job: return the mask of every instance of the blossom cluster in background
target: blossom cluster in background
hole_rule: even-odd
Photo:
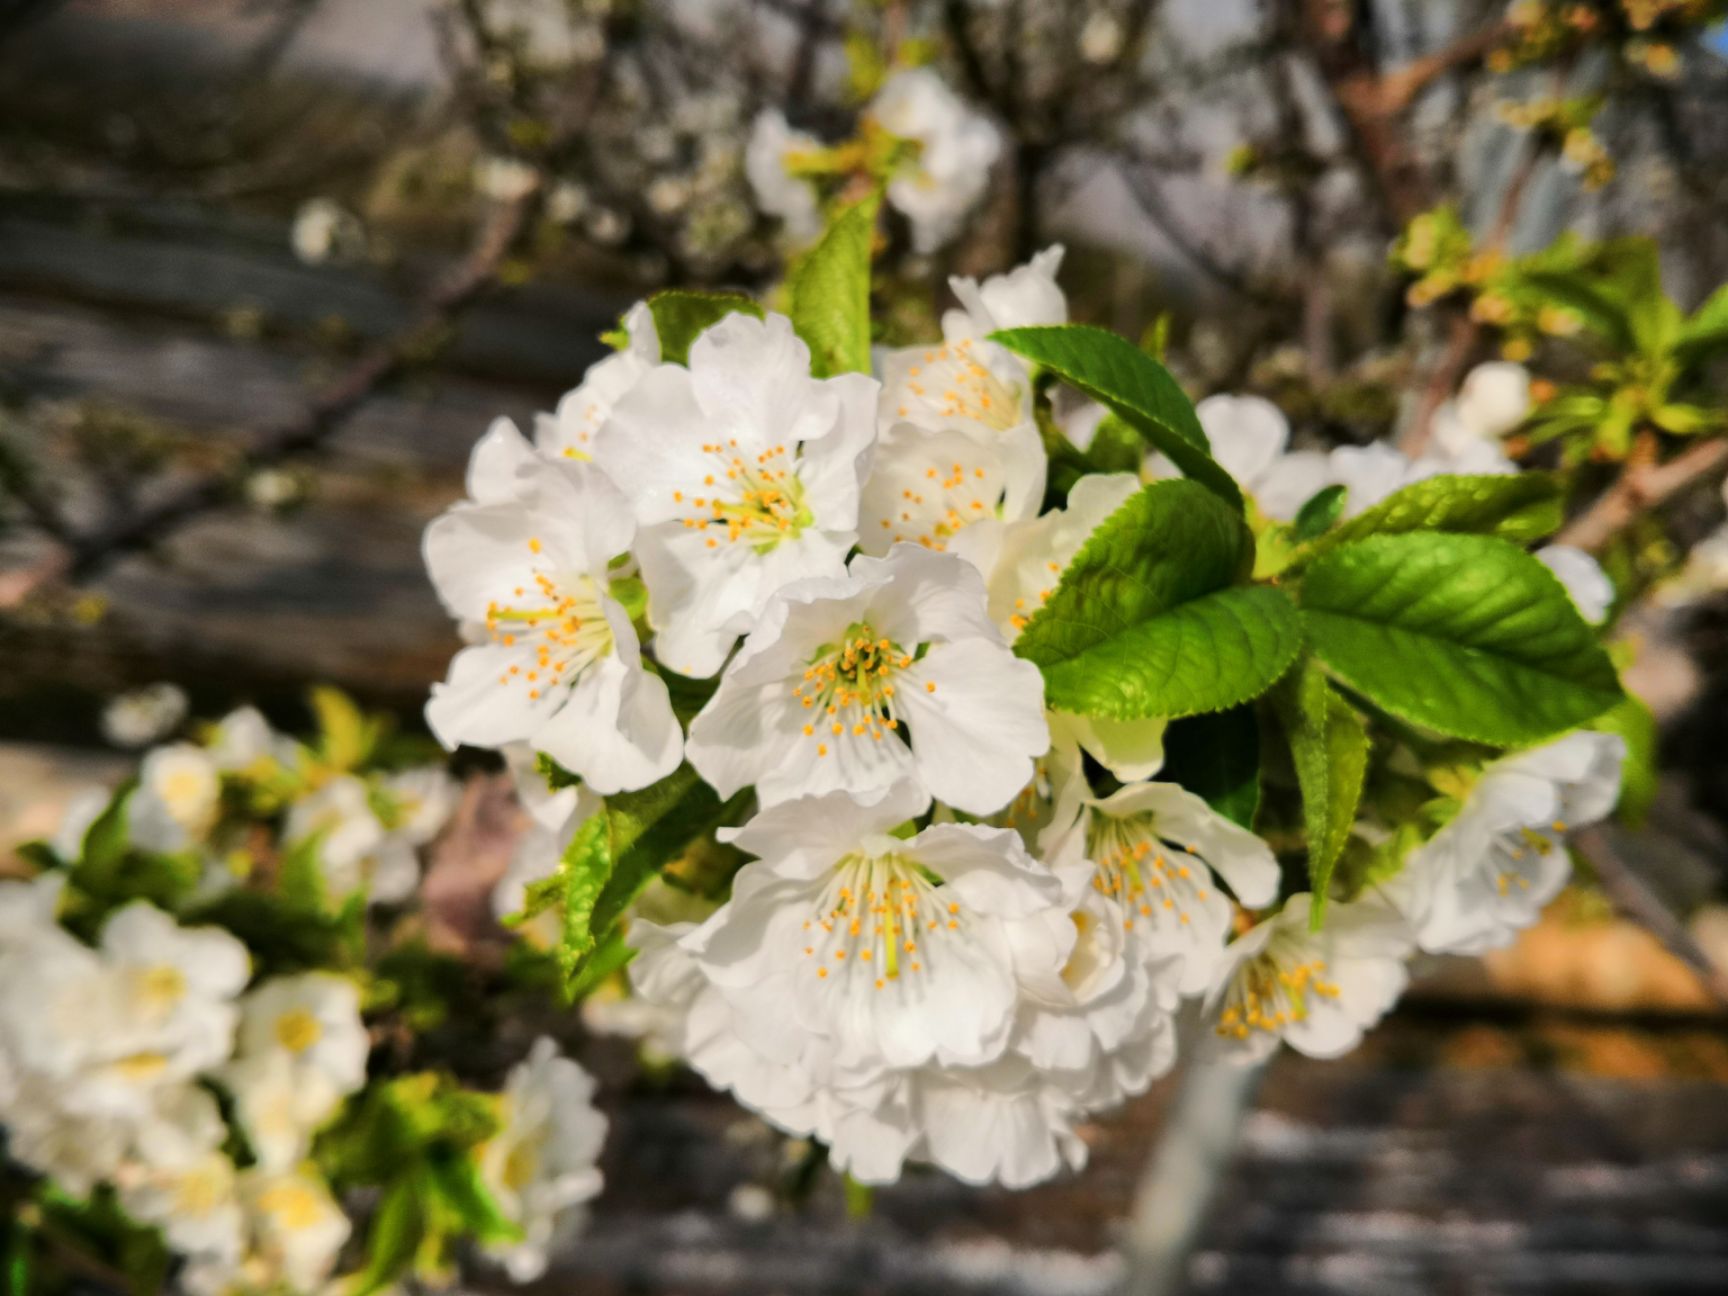
[[[910,222],[914,251],[931,254],[952,240],[985,193],[991,169],[1003,148],[1000,134],[988,119],[967,106],[937,74],[929,68],[903,68],[892,73],[861,112],[856,138],[833,146],[790,126],[779,108],[764,109],[754,121],[744,156],[745,173],[761,211],[780,220],[792,244],[807,245],[824,228],[823,198],[860,174],[885,182],[887,201]]]
[[[540,1273],[553,1240],[579,1221],[578,1205],[599,1190],[596,1160],[606,1124],[592,1106],[593,1081],[544,1038],[507,1078],[502,1094],[464,1090],[437,1076],[388,1079],[372,1072],[368,1003],[401,996],[381,969],[392,943],[367,927],[369,906],[402,907],[419,888],[422,852],[450,818],[459,788],[439,763],[383,767],[384,728],[332,691],[316,695],[323,730],[313,743],[295,742],[245,707],[186,741],[153,748],[118,793],[94,788],[70,807],[57,834],[33,851],[41,870],[33,879],[0,881],[0,1121],[9,1158],[43,1179],[54,1203],[115,1203],[131,1225],[155,1230],[179,1263],[177,1285],[191,1293],[318,1292],[354,1259],[361,1240],[344,1202],[345,1189],[374,1182],[353,1153],[392,1137],[389,1172],[415,1191],[413,1142],[387,1132],[402,1120],[431,1132],[449,1200],[486,1209],[458,1225],[520,1281]],[[377,1212],[369,1241],[375,1257],[388,1212]],[[149,708],[131,698],[119,712],[133,718]]]

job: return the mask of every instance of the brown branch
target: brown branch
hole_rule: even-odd
[[[1627,464],[1614,484],[1583,513],[1571,521],[1558,535],[1555,542],[1587,550],[1599,550],[1642,515],[1657,508],[1685,490],[1728,467],[1728,438],[1703,441],[1666,463]]]
[[[1579,831],[1572,839],[1573,847],[1591,867],[1604,892],[1624,916],[1650,933],[1662,946],[1694,972],[1705,989],[1721,1003],[1728,1006],[1728,973],[1716,965],[1689,933],[1682,922],[1615,849],[1608,833],[1600,824]]]
[[[1416,59],[1381,78],[1378,97],[1380,110],[1390,115],[1407,110],[1419,95],[1442,76],[1478,64],[1507,37],[1511,29],[1509,24],[1500,22],[1462,38],[1443,48]]]
[[[313,452],[339,430],[377,391],[442,344],[456,316],[496,282],[500,267],[531,227],[542,202],[542,185],[538,184],[499,208],[483,226],[467,256],[431,288],[404,329],[368,349],[351,367],[317,393],[298,417],[259,436],[236,467],[204,475],[153,504],[84,534],[59,540],[52,552],[31,566],[0,574],[0,610],[13,609],[52,583],[89,577],[121,554],[150,546],[196,517],[231,503],[239,483],[258,469]]]

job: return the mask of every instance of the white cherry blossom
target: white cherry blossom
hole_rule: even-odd
[[[527,1059],[512,1070],[500,1100],[501,1129],[477,1151],[480,1175],[503,1214],[523,1230],[521,1240],[488,1248],[516,1282],[530,1281],[545,1272],[550,1247],[581,1224],[580,1204],[597,1195],[602,1185],[597,1163],[608,1123],[593,1105],[594,1081],[577,1063],[559,1055],[555,1041],[543,1036],[535,1042]]]
[[[132,1218],[161,1227],[168,1244],[181,1254],[229,1263],[238,1260],[242,1247],[243,1215],[237,1192],[238,1177],[233,1161],[220,1147],[227,1131],[213,1098],[203,1090],[186,1084],[162,1094],[150,1116],[134,1136],[132,1158],[115,1172],[121,1203]]]
[[[1600,820],[1612,811],[1618,797],[1626,743],[1617,735],[1580,730],[1533,749],[1506,756],[1483,769],[1454,818],[1408,858],[1402,871],[1387,884],[1385,892],[1406,915],[1422,948],[1432,952],[1477,953],[1508,944],[1520,929],[1530,926],[1570,876],[1571,865],[1563,837],[1568,830]]]
[[[1263,397],[1222,395],[1207,396],[1196,407],[1196,413],[1211,445],[1212,454],[1268,517],[1285,522],[1293,520],[1304,503],[1327,485],[1327,455],[1316,451],[1289,451],[1290,424],[1280,409]],[[1174,465],[1158,456],[1157,476],[1174,475]]]
[[[581,383],[561,398],[553,413],[535,415],[535,448],[541,455],[579,460],[591,459],[594,438],[620,400],[661,360],[661,350],[652,312],[646,303],[638,302],[625,314],[622,325],[628,337],[626,346],[589,367]]]
[[[1066,912],[1045,915],[1011,926],[1021,998],[1012,1050],[1028,1064],[1041,1084],[1054,1089],[1061,1098],[1056,1104],[1080,1113],[1109,1107],[1140,1093],[1173,1065],[1176,1056],[1175,1015],[1179,1000],[1173,976],[1163,975],[1159,963],[1143,960],[1112,896],[1094,886],[1095,868],[1082,859],[1062,869]]]
[[[455,507],[430,525],[425,540],[426,561],[439,594],[453,615],[483,626],[486,641],[459,651],[443,684],[434,686],[426,711],[428,724],[443,743],[496,747],[523,740],[551,756],[603,794],[646,786],[677,767],[681,739],[664,681],[642,669],[637,634],[625,609],[610,595],[608,564],[630,547],[635,529],[628,504],[604,474],[590,464],[535,462],[518,467],[513,498]]]
[[[733,1005],[735,1022],[750,1044],[768,1056],[864,1081],[889,1069],[982,1064],[1002,1055],[1013,1024],[1017,987],[1006,923],[1061,905],[1061,886],[1006,829],[939,823],[907,839],[886,834],[919,808],[918,789],[903,783],[872,805],[839,793],[770,808],[727,837],[759,858],[736,875],[730,901],[684,941],[703,973]]]
[[[403,898],[417,882],[418,868],[410,850],[407,860],[390,848],[389,834],[373,809],[367,784],[355,775],[345,774],[333,778],[292,804],[283,826],[283,842],[291,850],[301,846],[314,847],[327,898],[338,904],[363,889],[370,899],[387,902]]]
[[[314,1134],[338,1109],[347,1091],[327,1073],[315,1067],[299,1065],[296,1051],[281,1047],[242,1056],[226,1064],[216,1074],[233,1098],[235,1115],[259,1164],[267,1170],[289,1170],[305,1157]]]
[[[1189,995],[1201,993],[1210,982],[1222,953],[1234,910],[1218,879],[1227,884],[1239,903],[1251,907],[1268,904],[1276,894],[1279,871],[1269,846],[1254,834],[1222,817],[1195,795],[1172,783],[1143,782],[1124,786],[1105,798],[1084,798],[1070,826],[1051,830],[1051,859],[1061,868],[1083,859],[1093,864],[1092,888],[1105,902],[1109,919],[1126,933],[1129,961],[1145,969],[1154,980]]]
[[[326,1083],[342,1094],[352,1093],[364,1083],[370,1043],[359,1013],[359,991],[354,982],[331,972],[309,972],[267,979],[243,998],[238,1053],[242,1060],[276,1052],[285,1052],[309,1083]]]
[[[646,374],[618,405],[594,442],[596,460],[629,500],[639,525],[633,550],[647,586],[656,653],[666,667],[699,678],[716,674],[739,635],[750,630],[775,592],[801,578],[839,575],[857,535],[860,493],[875,432],[877,383],[865,375],[847,374],[820,381],[810,376],[810,353],[783,315],[757,320],[735,312],[710,328],[691,345],[689,368],[662,364]]]
[[[241,1174],[239,1190],[246,1209],[247,1253],[231,1286],[249,1290],[268,1290],[280,1285],[299,1292],[317,1292],[328,1278],[351,1231],[351,1222],[332,1196],[326,1183],[311,1169],[299,1169],[279,1174],[254,1168]]]
[[[791,129],[779,108],[766,108],[755,117],[744,155],[744,172],[758,206],[767,214],[782,220],[789,241],[799,245],[812,241],[822,228],[821,210],[811,183],[793,174],[789,162],[799,154],[820,151],[821,142],[807,133]]]
[[[977,443],[971,455],[958,448],[950,455],[917,465],[921,469],[952,467],[932,482],[961,478],[943,489],[941,504],[930,520],[969,523],[994,508],[1005,519],[1033,518],[1043,504],[1048,462],[1032,411],[1030,375],[1023,361],[985,337],[995,329],[1066,322],[1066,300],[1054,279],[1064,251],[1055,245],[1014,270],[982,282],[957,277],[949,280],[963,307],[943,315],[943,342],[879,352],[876,361],[883,380],[880,414],[886,445],[879,454],[880,471],[895,472],[897,458],[918,446],[913,428],[946,435],[945,446],[957,431]],[[883,519],[892,531],[926,516],[915,509],[884,508],[906,490],[927,494],[916,480],[871,485],[870,500],[877,505],[862,527],[861,544],[877,545]],[[936,534],[928,527],[906,533],[909,538]],[[990,495],[979,494],[975,483],[988,486]]]
[[[917,145],[916,156],[889,181],[886,198],[911,221],[915,250],[930,254],[954,237],[965,217],[985,193],[991,168],[1001,152],[1002,142],[996,127],[961,101],[938,75],[928,68],[907,68],[892,73],[866,109],[866,116],[879,128]]]
[[[969,814],[988,814],[1004,806],[1031,779],[1034,759],[1048,749],[1041,676],[1034,666],[1013,656],[988,618],[978,570],[959,558],[900,544],[883,559],[859,557],[843,579],[806,581],[785,590],[747,640],[692,726],[687,750],[691,763],[724,797],[752,783],[764,805],[843,788],[861,797],[879,794],[909,776],[931,795]]]
[[[1492,361],[1475,366],[1465,377],[1456,396],[1443,404],[1433,415],[1432,436],[1444,454],[1454,456],[1465,454],[1476,444],[1498,442],[1525,420],[1531,409],[1531,377],[1523,365],[1505,361]]]
[[[1311,1057],[1330,1058],[1349,1052],[1394,1003],[1408,981],[1405,962],[1411,947],[1408,929],[1396,910],[1375,900],[1329,903],[1318,931],[1310,923],[1312,896],[1302,893],[1290,897],[1280,911],[1231,942],[1206,999],[1205,1014],[1212,1027],[1212,1047],[1227,1059],[1247,1063],[1267,1058],[1281,1040]]]
[[[208,753],[202,748],[186,742],[156,748],[147,754],[140,767],[138,785],[129,798],[126,813],[132,841],[145,850],[170,853],[186,850],[198,844],[213,826],[219,806],[221,774]]]
[[[1594,625],[1599,625],[1605,620],[1617,594],[1612,582],[1596,559],[1584,550],[1572,546],[1555,544],[1538,549],[1533,555],[1554,573],[1585,620]]]

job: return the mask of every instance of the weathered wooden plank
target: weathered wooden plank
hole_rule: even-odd
[[[1602,1075],[1536,1062],[1478,1068],[1447,1061],[1479,1029],[1417,1016],[1398,1017],[1357,1055],[1332,1064],[1286,1055],[1272,1068],[1191,1271],[1191,1289],[1249,1296],[1277,1293],[1494,1296],[1545,1293],[1686,1293],[1723,1290],[1728,1281],[1728,1113],[1721,1069],[1691,1079]],[[801,1214],[753,1224],[728,1211],[737,1184],[772,1182],[782,1168],[774,1151],[726,1101],[679,1085],[673,1091],[633,1092],[616,1104],[606,1160],[608,1187],[589,1233],[541,1284],[544,1291],[667,1293],[1108,1293],[1121,1276],[1111,1245],[1145,1152],[1158,1130],[1168,1086],[1087,1131],[1093,1162],[1083,1174],[1021,1194],[974,1191],[938,1175],[918,1174],[878,1194],[875,1218],[861,1230],[846,1227],[832,1183]],[[1661,1055],[1709,1032],[1652,1033],[1590,1027],[1597,1045]]]
[[[341,360],[303,347],[266,347],[155,318],[131,320],[94,307],[43,301],[0,292],[0,378],[25,398],[99,402],[133,411],[237,444],[263,429],[293,417],[303,408],[311,382],[334,371]],[[499,413],[524,419],[556,398],[557,385],[529,386],[432,373],[374,396],[331,441],[331,460],[456,474],[487,423]]]
[[[100,305],[125,318],[159,315],[212,324],[236,309],[256,312],[261,325],[292,334],[327,328],[334,319],[360,338],[377,339],[399,331],[408,321],[412,299],[444,267],[424,254],[394,267],[301,264],[290,251],[288,229],[279,222],[143,203],[129,204],[118,218],[83,203],[9,195],[0,218],[0,287],[14,295]],[[562,280],[534,282],[492,301],[479,303],[463,317],[439,363],[440,369],[553,387],[567,387],[605,350],[598,337],[628,304],[628,296]]]

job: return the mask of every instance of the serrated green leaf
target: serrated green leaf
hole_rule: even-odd
[[[1281,590],[1239,584],[1252,565],[1254,541],[1242,519],[1200,484],[1177,478],[1149,485],[1120,508],[1083,545],[1052,594],[1019,635],[1014,652],[1039,666],[1045,677],[1048,703],[1056,709],[1120,719],[1189,715],[1232,707],[1265,691],[1295,658],[1301,637],[1293,608]]]
[[[1511,541],[1528,542],[1556,531],[1564,520],[1562,485],[1556,474],[1529,472],[1510,475],[1435,476],[1411,484],[1319,537],[1308,551],[1309,558],[1371,535],[1426,531],[1496,535]]]
[[[647,303],[653,318],[663,361],[668,363],[687,364],[690,347],[697,337],[730,313],[740,313],[759,319],[763,317],[762,307],[741,293],[672,289],[650,295]]]
[[[1525,745],[1587,722],[1623,698],[1612,664],[1558,580],[1546,567],[1514,544],[1491,536],[1415,532],[1372,536],[1323,554],[1308,569],[1300,589],[1301,620],[1316,653],[1334,675],[1385,711],[1443,734],[1498,745]]]
[[[602,809],[591,816],[575,834],[563,855],[559,875],[563,884],[563,937],[560,947],[560,960],[571,975],[594,949],[593,913],[602,891],[611,875],[614,859],[611,849],[607,811]]]
[[[870,370],[870,283],[871,251],[880,196],[872,193],[838,215],[818,242],[795,264],[789,279],[789,312],[795,331],[811,352],[812,373],[818,377]]]
[[[1317,927],[1323,920],[1324,908],[1334,867],[1348,841],[1360,801],[1367,767],[1368,741],[1364,722],[1333,688],[1312,660],[1303,662],[1273,693],[1274,704],[1289,744],[1303,804],[1312,905],[1310,922]]]
[[[736,819],[753,795],[743,791],[725,802],[687,765],[644,792],[608,800],[613,826],[614,870],[593,914],[597,932],[604,935],[621,917],[640,892],[669,863],[680,856],[693,841]]]
[[[724,803],[687,763],[662,781],[639,791],[615,796],[579,830],[567,850],[560,871],[564,889],[564,933],[558,956],[568,984],[575,983],[637,893],[692,842],[737,814],[751,794],[743,792]]]
[[[1260,744],[1258,720],[1254,706],[1240,706],[1223,712],[1193,716],[1172,722],[1164,732],[1165,763],[1157,778],[1175,782],[1206,801],[1217,813],[1251,830],[1260,799]]]
[[[1107,330],[1081,325],[1053,325],[1004,330],[993,333],[990,339],[1048,370],[1101,403],[1137,430],[1150,444],[1163,453],[1189,478],[1207,487],[1239,512],[1244,507],[1240,490],[1228,473],[1212,458],[1207,438],[1189,399],[1165,368],[1132,344]]]
[[[1300,507],[1291,525],[1292,536],[1300,543],[1318,538],[1337,522],[1347,502],[1348,488],[1341,484],[1336,484],[1319,490]]]

